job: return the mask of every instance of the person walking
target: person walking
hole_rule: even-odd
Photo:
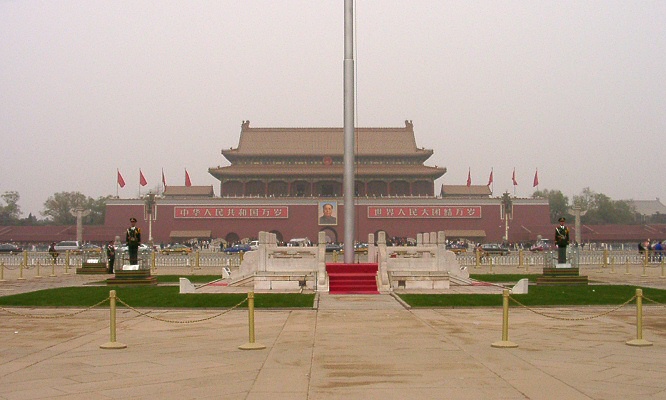
[[[140,228],[136,227],[137,218],[131,217],[130,220],[131,226],[127,229],[126,234],[126,242],[128,249],[130,265],[138,265],[138,248],[141,241],[141,233]]]
[[[566,264],[566,255],[567,247],[569,244],[570,239],[569,230],[565,225],[565,218],[560,216],[559,220],[560,226],[556,227],[555,234],[555,242],[558,248],[558,264]]]

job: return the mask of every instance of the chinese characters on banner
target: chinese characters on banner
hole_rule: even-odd
[[[237,218],[262,219],[289,219],[289,206],[226,206],[222,207],[206,206],[176,206],[174,210],[174,218],[193,219]],[[368,218],[481,218],[481,206],[368,206]]]
[[[368,218],[481,218],[481,206],[383,206],[379,207],[373,206],[368,206]]]
[[[266,207],[258,206],[237,206],[215,207],[196,207],[174,207],[174,218],[227,218],[289,218],[289,210],[287,206]]]

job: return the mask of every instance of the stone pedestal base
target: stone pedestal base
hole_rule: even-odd
[[[578,268],[561,268],[558,263],[558,267],[554,268],[543,268],[543,275],[537,279],[537,285],[588,285],[588,276],[580,276]]]
[[[151,276],[149,268],[145,270],[115,270],[115,276],[106,280],[107,285],[157,285],[157,279],[155,276]]]

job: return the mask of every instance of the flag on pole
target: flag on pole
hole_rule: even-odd
[[[147,182],[144,176],[141,171],[140,169],[140,182],[139,182],[141,186],[146,186],[147,184]]]
[[[186,169],[185,170],[185,186],[188,187],[192,186],[191,182],[190,177]]]
[[[468,169],[468,175],[466,184],[468,188],[469,187],[471,186],[471,169]]]
[[[119,171],[118,169],[117,171],[117,183],[122,189],[125,185],[125,182],[122,176]]]
[[[165,190],[167,185],[166,183],[165,176],[162,168],[162,182]]]
[[[493,182],[493,170],[491,169],[487,186],[490,186]]]
[[[517,181],[516,180],[515,168],[514,167],[512,178],[512,182],[514,186],[518,185]]]
[[[538,176],[538,168],[535,172],[535,174],[533,182],[533,187],[537,187],[539,185]]]

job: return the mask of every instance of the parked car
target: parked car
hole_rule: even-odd
[[[548,240],[545,239],[537,241],[534,245],[531,246],[529,250],[532,251],[547,251],[552,249],[552,245],[551,244]]]
[[[292,238],[287,244],[287,246],[292,247],[305,247],[312,246],[312,244],[310,240],[306,237],[307,238]]]
[[[247,244],[237,244],[230,247],[228,247],[223,250],[225,254],[230,254],[234,253],[247,252],[252,251],[252,248]]]
[[[507,255],[511,252],[508,248],[503,245],[499,244],[482,244],[481,247],[482,252],[486,254],[492,254]]]
[[[101,252],[102,250],[103,249],[99,246],[91,243],[88,243],[81,246],[81,251],[92,252]]]
[[[465,246],[457,244],[448,244],[446,247],[446,249],[451,251],[456,254],[458,254],[463,253],[467,251],[467,249]]]
[[[150,250],[150,247],[144,244],[139,244],[138,251],[141,252]],[[119,246],[116,250],[120,252],[126,252],[128,251],[128,247],[125,243],[125,245]]]
[[[11,254],[20,253],[22,252],[22,248],[13,244],[9,243],[3,243],[5,244],[0,244],[0,253],[7,253]]]
[[[363,254],[367,254],[368,252],[368,244],[366,243],[357,243],[354,245],[355,249],[355,253]]]
[[[258,240],[254,240],[249,242],[249,246],[250,246],[252,250],[258,250],[259,246],[259,242]]]
[[[333,243],[327,243],[326,246],[326,252],[335,252],[335,251],[339,252],[342,250],[343,246],[339,244]]]
[[[161,250],[163,255],[164,254],[181,254],[185,255],[191,253],[192,249],[191,248],[187,246],[182,244],[176,243]]]
[[[54,247],[57,252],[63,252],[67,251],[74,252],[78,252],[81,250],[81,246],[79,242],[77,241],[60,241]]]

